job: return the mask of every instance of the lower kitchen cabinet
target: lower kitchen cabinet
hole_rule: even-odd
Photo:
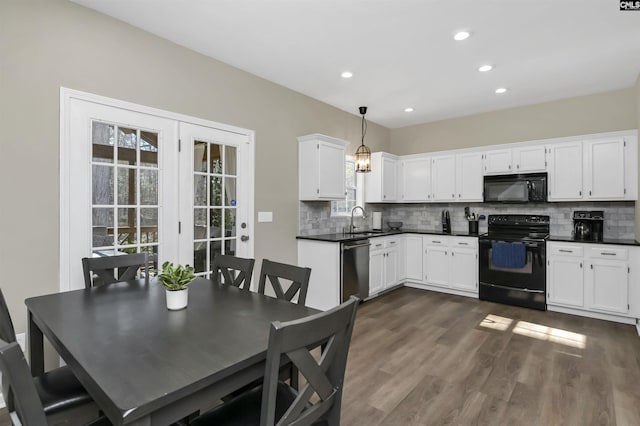
[[[464,295],[478,295],[478,251],[477,238],[471,237],[436,236],[430,235],[423,237],[423,277],[422,282],[430,288],[441,291]]]
[[[450,277],[451,287],[458,290],[474,292],[478,292],[478,253],[477,249],[451,247],[451,253],[450,266],[451,270]]]
[[[373,296],[382,291],[392,287],[399,283],[399,274],[398,261],[400,248],[401,236],[371,238],[369,272],[369,296]]]
[[[405,234],[403,242],[404,250],[403,249],[404,267],[404,278],[408,280],[422,281],[423,261],[422,257],[423,237],[420,235]]]
[[[547,246],[548,260],[547,278],[548,298],[548,309],[580,315],[625,322],[632,322],[638,307],[631,308],[631,304],[640,302],[632,299],[638,293],[630,285],[631,268],[629,262],[630,252],[639,248],[599,244],[548,242]]]

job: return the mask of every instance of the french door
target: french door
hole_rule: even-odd
[[[222,253],[253,257],[252,223],[253,207],[253,141],[251,132],[150,108],[63,89],[61,95],[61,216],[60,287],[62,291],[84,287],[81,258],[147,252],[154,255],[158,265],[167,260],[195,266],[198,275],[209,277],[212,256]]]

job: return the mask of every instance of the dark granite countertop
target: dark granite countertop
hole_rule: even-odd
[[[312,235],[298,236],[295,238],[300,239],[339,243],[379,237],[392,235],[411,234],[436,235],[465,236],[463,237],[477,237],[477,235],[471,235],[467,232],[453,232],[449,234],[446,234],[441,231],[437,230],[402,229],[398,231],[396,230],[370,231],[365,233],[355,234],[348,234],[338,233],[328,234]]]
[[[577,240],[570,236],[561,236],[551,235],[547,241],[568,242],[578,243],[593,244],[598,244],[619,245],[640,246],[640,242],[636,240],[630,239],[616,239],[606,238],[601,241],[589,241]]]

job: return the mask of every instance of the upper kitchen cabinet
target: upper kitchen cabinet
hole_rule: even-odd
[[[583,199],[582,170],[582,141],[561,143],[550,145],[549,152],[548,195],[548,201],[574,201]]]
[[[513,160],[514,170],[515,173],[525,173],[542,172],[547,171],[546,146],[542,145],[536,145],[534,146],[527,146],[515,148],[514,147],[512,156]]]
[[[406,158],[398,162],[399,190],[398,196],[398,201],[403,202],[420,202],[431,201],[431,193],[432,189],[431,180],[431,158],[426,156],[411,158]]]
[[[585,198],[591,200],[637,200],[637,162],[631,160],[637,158],[637,144],[635,139],[630,136],[587,140],[584,144],[585,157],[584,162],[584,190]]]
[[[512,158],[512,149],[503,149],[487,151],[483,152],[484,174],[488,175],[495,174],[509,174],[513,173]]]
[[[371,154],[371,172],[365,174],[365,202],[395,202],[397,198],[397,157],[391,154],[380,152],[376,152]]]
[[[436,201],[451,202],[456,200],[456,172],[456,160],[455,155],[451,154],[452,155],[441,155],[432,157],[432,201]]]
[[[479,152],[471,152],[456,155],[456,201],[463,201],[467,202],[476,201],[483,202],[483,169],[482,154]]]
[[[312,134],[298,137],[299,193],[300,200],[342,200],[345,196],[345,153],[348,142],[335,138],[319,134]]]

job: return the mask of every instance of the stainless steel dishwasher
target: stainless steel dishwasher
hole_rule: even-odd
[[[368,239],[345,242],[341,244],[341,301],[346,301],[352,294],[364,299],[369,296],[369,248],[370,244]]]

